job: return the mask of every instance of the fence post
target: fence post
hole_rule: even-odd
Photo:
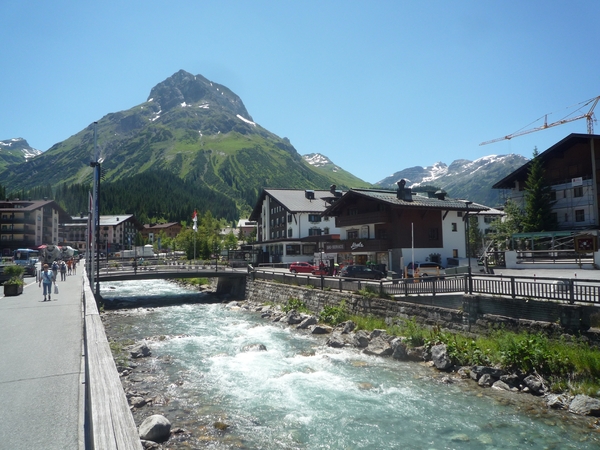
[[[516,298],[516,288],[515,277],[513,276],[510,277],[511,283],[511,296],[513,299]]]
[[[338,281],[339,283],[339,291],[342,292],[342,278],[340,277]]]
[[[383,297],[384,292],[383,289],[383,280],[382,282],[380,279],[379,284],[380,282],[379,295]]]
[[[569,279],[569,302],[570,304],[574,304],[575,298],[575,286],[574,281],[573,279]]]

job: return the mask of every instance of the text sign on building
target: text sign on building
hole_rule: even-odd
[[[578,177],[576,178],[572,178],[572,187],[581,186],[583,185],[583,181],[582,177]]]

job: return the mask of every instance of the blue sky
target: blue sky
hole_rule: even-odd
[[[375,183],[401,169],[463,159],[473,160],[486,155],[515,153],[530,157],[536,145],[541,152],[570,133],[587,133],[586,119],[482,147],[479,143],[542,124],[544,114],[549,113],[548,122],[564,118],[587,100],[600,95],[597,25],[600,18],[599,1],[385,1],[227,1],[62,1],[5,0],[0,5],[0,60],[0,140],[22,137],[33,147],[44,151],[109,113],[127,109],[146,101],[152,87],[181,69],[224,85],[240,96],[254,121],[277,135],[288,138],[300,154],[321,153],[363,180]]]

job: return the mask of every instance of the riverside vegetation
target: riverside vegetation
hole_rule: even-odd
[[[445,344],[453,365],[460,366],[491,366],[522,374],[534,374],[544,377],[553,393],[566,392],[570,394],[582,394],[594,397],[600,397],[600,349],[588,342],[586,338],[565,335],[549,336],[542,333],[516,332],[500,329],[495,330],[484,336],[471,336],[459,333],[446,331],[437,326],[429,328],[420,324],[414,319],[387,319],[371,316],[357,316],[348,313],[344,301],[337,306],[325,306],[319,314],[320,321],[335,326],[349,320],[356,324],[356,330],[364,330],[370,332],[377,329],[385,330],[389,336],[404,336],[406,344],[412,347],[425,347],[430,350],[434,345]],[[285,313],[293,309],[299,312],[311,313],[299,299],[290,299],[282,308]]]

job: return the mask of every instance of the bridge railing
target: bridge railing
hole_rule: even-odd
[[[560,278],[492,275],[480,274],[471,275],[471,280],[468,274],[420,278],[390,279],[377,281],[324,276],[317,276],[309,274],[294,274],[281,271],[273,271],[261,269],[251,273],[255,278],[280,282],[287,285],[310,286],[314,288],[344,291],[359,291],[364,289],[391,296],[428,295],[434,295],[449,293],[467,293],[471,284],[471,293],[492,296],[528,299],[539,299],[571,303],[596,304],[600,305],[600,280],[585,280],[573,278]]]

